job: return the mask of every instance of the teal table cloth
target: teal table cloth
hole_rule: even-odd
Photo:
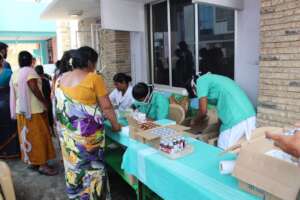
[[[117,142],[127,146],[127,150],[123,156],[122,169],[126,172],[135,176],[143,183],[165,200],[259,200],[260,198],[247,193],[239,189],[237,179],[229,175],[221,175],[219,171],[219,162],[223,160],[233,160],[236,158],[234,154],[228,154],[224,156],[220,156],[221,151],[220,149],[191,138],[187,138],[189,144],[191,144],[194,148],[194,152],[187,156],[176,160],[172,160],[164,156],[158,151],[146,145],[129,138],[129,129],[123,128],[120,134],[108,133],[106,134]],[[161,125],[167,125],[173,122],[167,120],[161,122]]]

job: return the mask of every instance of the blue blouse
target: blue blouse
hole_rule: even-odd
[[[12,74],[12,71],[11,70],[7,68],[3,68],[3,70],[0,74],[0,87],[7,87],[9,86],[9,82]]]

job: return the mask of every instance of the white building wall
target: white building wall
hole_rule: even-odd
[[[125,0],[101,0],[101,12],[102,28],[106,29],[126,31],[134,31],[141,32],[145,31],[145,20],[144,22],[145,15],[144,6],[144,2],[133,1]]]
[[[236,48],[235,55],[235,79],[238,84],[244,89],[254,105],[257,105],[258,90],[259,76],[259,64],[260,42],[260,0],[244,0],[244,9],[240,11],[237,11],[236,24],[236,36],[235,44]]]

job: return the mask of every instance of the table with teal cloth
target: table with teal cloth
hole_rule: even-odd
[[[107,131],[107,136],[119,143],[127,147],[125,154],[123,156],[122,169],[126,172],[135,176],[143,183],[165,200],[228,200],[256,200],[261,199],[239,189],[237,179],[229,175],[221,175],[219,171],[219,162],[223,160],[235,160],[235,155],[231,154],[227,154],[224,156],[220,156],[221,150],[217,148],[192,138],[187,138],[188,142],[194,147],[194,152],[187,156],[176,160],[172,160],[164,156],[158,151],[146,145],[129,138],[128,128],[125,128],[118,134]],[[164,120],[159,123],[163,125],[170,123],[172,121]]]

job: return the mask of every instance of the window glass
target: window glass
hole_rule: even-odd
[[[155,4],[152,7],[152,20],[153,48],[153,66],[154,83],[159,84],[169,85],[170,78],[169,75],[169,46],[168,39],[169,41],[168,34],[168,20],[167,3],[166,1],[161,3]]]
[[[195,21],[194,4],[189,0],[181,0],[179,1],[170,1],[170,7],[171,29],[171,44],[172,66],[172,86],[177,87],[184,87],[188,79],[190,79],[195,72]]]
[[[204,73],[209,72],[213,73],[227,76],[233,79],[234,77],[234,10],[208,5],[203,4],[198,4],[198,18],[199,48],[199,71]]]

